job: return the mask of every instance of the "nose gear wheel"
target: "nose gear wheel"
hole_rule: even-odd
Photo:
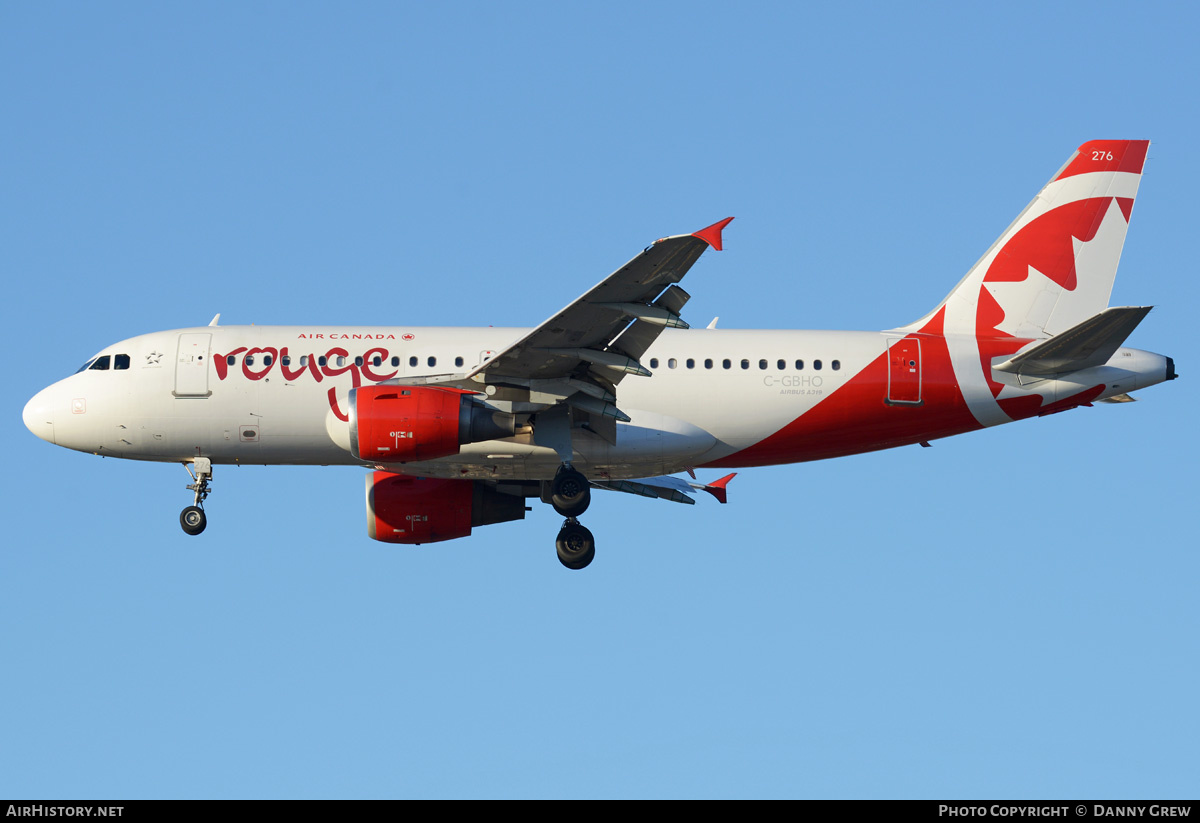
[[[180,524],[185,533],[196,536],[205,530],[207,523],[206,517],[203,507],[203,502],[210,492],[209,485],[212,478],[212,470],[211,461],[206,458],[196,458],[190,463],[183,464],[194,481],[185,488],[194,492],[194,504],[183,509],[180,515]]]

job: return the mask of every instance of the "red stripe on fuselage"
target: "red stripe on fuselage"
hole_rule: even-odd
[[[998,327],[1006,318],[1005,312],[986,287],[981,288],[977,308],[977,340],[980,357],[982,372],[987,378],[993,397],[998,397],[1004,386],[992,377],[992,363],[995,358],[1011,356],[1032,340],[1025,338],[1018,338],[1001,331]]]
[[[1043,398],[1036,394],[1002,399],[998,401],[1002,409],[1014,420],[1026,419],[1035,416],[1043,416],[1069,410],[1093,402],[1104,390],[1106,385],[1100,384],[1044,406]]]
[[[888,389],[888,353],[884,352],[842,386],[805,413],[774,434],[746,449],[707,464],[706,467],[747,467],[817,460],[900,446],[975,430],[981,427],[966,405],[954,375],[946,341],[942,335],[944,308],[921,331],[905,338],[920,340],[922,356],[922,405],[889,405],[886,401]]]

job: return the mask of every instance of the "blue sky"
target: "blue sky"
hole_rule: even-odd
[[[1195,498],[1195,243],[1197,16],[1190,4],[931,4],[926,6],[673,3],[92,4],[0,2],[0,257],[9,345],[0,612],[0,797],[1196,797],[1200,737]],[[23,403],[107,344],[142,332],[222,322],[533,326],[660,236],[691,231],[733,213],[724,253],[706,256],[688,277],[690,321],[753,328],[884,328],[914,320],[938,302],[1076,147],[1093,137],[1153,140],[1112,303],[1156,306],[1130,344],[1174,356],[1183,379],[1145,392],[1137,404],[1095,407],[893,452],[739,473],[725,507],[703,499],[693,508],[598,492],[587,516],[600,550],[586,573],[562,570],[551,549],[559,519],[546,507],[458,542],[394,548],[367,539],[358,469],[218,467],[205,535],[188,539],[176,521],[189,496],[181,466],[126,463],[51,448],[20,424]]]

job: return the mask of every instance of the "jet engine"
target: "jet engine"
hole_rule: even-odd
[[[512,415],[491,409],[472,399],[472,393],[460,389],[426,386],[374,385],[351,390],[349,394],[349,437],[351,453],[362,461],[392,463],[429,460],[456,454],[462,444],[508,437],[514,434],[515,421]]]
[[[436,542],[469,536],[473,527],[523,519],[525,515],[524,498],[498,491],[486,483],[469,480],[410,477],[381,471],[374,471],[366,477],[366,493],[368,534],[373,539],[389,543],[416,544]]]

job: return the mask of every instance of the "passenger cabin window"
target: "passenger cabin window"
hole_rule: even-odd
[[[750,367],[750,363],[748,359],[741,359],[741,368],[744,370],[748,370]]]
[[[308,355],[302,355],[300,359],[300,365],[303,367],[307,367],[309,360]]]
[[[397,356],[393,356],[390,361],[392,367],[397,368],[400,366],[400,358]]]
[[[686,361],[686,367],[689,369],[693,369],[695,366],[695,360],[689,357]]]
[[[416,367],[418,364],[418,358],[415,356],[410,356],[409,361],[409,367]]]
[[[335,361],[337,367],[345,367],[346,358],[343,356],[338,356]]]
[[[822,361],[818,359],[813,361],[812,365],[814,370],[820,370],[822,367]]]
[[[263,362],[265,366],[269,366],[272,364],[273,360],[271,355],[264,355]]]
[[[650,368],[654,369],[658,368],[659,362],[657,358],[651,358],[649,362],[650,364]]]
[[[841,365],[839,360],[833,360],[831,363],[831,368],[834,370],[840,370],[840,365]]]
[[[786,361],[782,359],[778,359],[776,366],[778,371],[782,371],[786,370]]]
[[[290,355],[281,355],[280,362],[282,366],[291,366],[291,359]]]
[[[675,369],[677,366],[677,361],[674,357],[668,360],[668,367],[671,369]]]
[[[246,355],[244,358],[244,364],[250,366],[248,365],[253,365],[254,361],[254,357],[250,355]]]
[[[355,366],[362,367],[364,363],[364,360],[362,356],[357,356],[355,359]]]
[[[436,356],[429,356],[427,362],[429,367],[435,367],[437,362]]]
[[[730,359],[723,359],[722,363],[722,367],[727,370],[731,368],[732,364]]]
[[[464,364],[464,358],[461,356],[457,356],[455,359],[455,367],[462,367]]]
[[[712,369],[714,364],[712,359],[705,359],[704,364],[705,369]]]
[[[795,370],[804,370],[804,361],[801,359],[797,359],[795,362]]]
[[[759,359],[759,366],[760,370],[766,370],[768,367],[768,361],[765,359]]]
[[[327,357],[323,355],[318,357],[318,366],[323,367],[327,366]]]
[[[380,367],[382,364],[382,358],[380,355],[376,355],[372,360],[372,365],[375,367]]]

